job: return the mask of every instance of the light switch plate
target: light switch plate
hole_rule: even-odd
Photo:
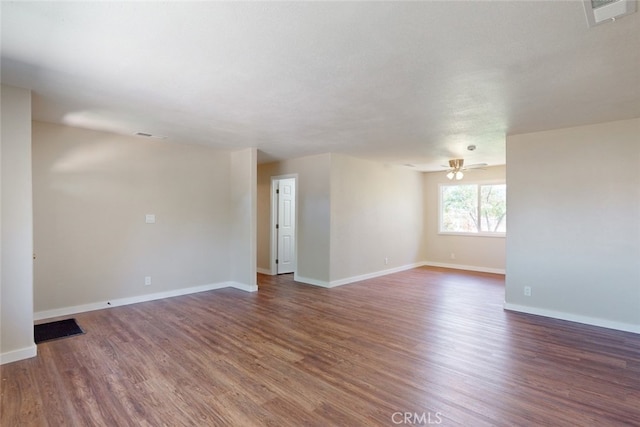
[[[155,214],[146,214],[145,217],[145,222],[148,224],[155,224],[156,220]]]

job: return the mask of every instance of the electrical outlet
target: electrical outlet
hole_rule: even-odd
[[[384,260],[385,265],[388,265],[389,259],[388,257],[385,257]]]
[[[151,280],[151,276],[145,276],[144,282],[145,286],[147,286],[151,285],[152,281]]]
[[[456,257],[455,253],[451,253],[450,255],[450,259],[455,260],[456,258]]]
[[[531,287],[529,286],[525,286],[524,289],[524,295],[528,297],[532,296],[531,295]]]

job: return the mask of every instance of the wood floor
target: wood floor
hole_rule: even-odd
[[[327,290],[293,282],[292,275],[259,277],[259,293],[225,289],[75,315],[87,334],[38,345],[38,357],[1,366],[1,426],[256,426],[386,426],[415,424],[453,426],[595,426],[640,425],[640,335],[503,311],[504,276],[429,268],[422,268]]]

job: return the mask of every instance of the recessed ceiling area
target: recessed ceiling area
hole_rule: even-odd
[[[226,150],[258,147],[261,162],[329,152],[336,152],[398,165],[411,164],[418,170],[441,170],[449,159],[464,158],[466,163],[505,164],[505,135],[640,117],[640,13],[589,28],[581,1],[551,2],[415,2],[2,2],[2,83],[33,90],[33,119],[130,135],[139,132],[166,137],[165,141],[202,144]]]

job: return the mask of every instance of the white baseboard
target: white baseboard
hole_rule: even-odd
[[[637,325],[603,319],[580,315],[545,309],[504,302],[504,308],[505,310],[530,314],[563,320],[605,328],[640,334],[640,325]]]
[[[0,365],[6,364],[33,357],[37,356],[37,347],[34,343],[32,346],[26,347],[21,349],[15,350],[0,354]]]
[[[424,263],[420,262],[418,263],[401,266],[375,272],[365,274],[331,281],[328,287],[334,287],[361,281],[386,275],[408,270],[419,267],[424,265]]]
[[[506,270],[486,267],[444,263],[429,261],[423,261],[415,263],[384,270],[346,278],[334,280],[329,282],[300,276],[294,273],[294,279],[295,281],[322,287],[331,288],[368,279],[404,271],[423,266],[427,266],[438,267],[461,270],[473,271],[505,275]]]
[[[327,288],[331,287],[329,282],[317,280],[317,279],[308,278],[301,276],[294,272],[294,281],[321,287]]]
[[[258,267],[256,271],[259,273],[267,275],[274,275],[270,269],[267,269]]]
[[[457,264],[443,263],[430,261],[426,261],[420,264],[426,266],[446,268],[462,270],[482,272],[488,273],[499,274],[505,274],[505,269],[499,269],[486,267]]]
[[[369,279],[386,275],[419,267],[425,265],[421,261],[420,263],[416,263],[384,270],[346,278],[335,280],[329,282],[300,276],[294,273],[294,281],[309,284],[326,288],[331,288],[344,285]]]
[[[229,287],[232,287],[251,292],[258,290],[256,285],[254,290],[250,285],[246,285],[234,282],[221,282],[219,283],[209,284],[192,287],[136,296],[80,305],[36,312],[34,314],[34,321],[75,314],[102,309],[155,300],[184,295]]]
[[[231,282],[227,282],[228,286],[228,287],[232,287],[241,290],[248,292],[254,292],[258,291],[258,286],[254,284],[252,285],[237,282],[229,281]]]

